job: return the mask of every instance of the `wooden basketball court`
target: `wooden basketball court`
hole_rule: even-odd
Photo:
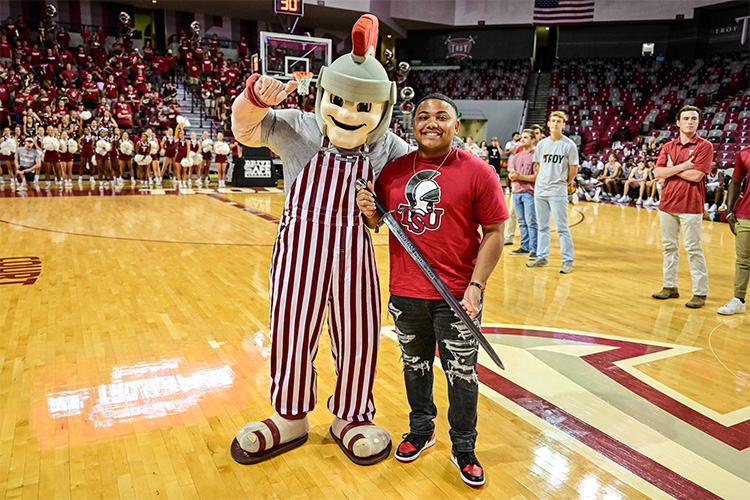
[[[661,249],[658,213],[652,209],[583,203],[569,209],[577,257],[572,275],[559,275],[559,247],[554,235],[549,269],[527,269],[526,258],[504,254],[488,285],[483,320],[485,332],[508,367],[503,373],[481,354],[477,455],[485,469],[487,484],[476,491],[463,484],[449,457],[446,382],[439,367],[436,374],[437,444],[414,463],[402,465],[392,457],[370,468],[352,464],[327,433],[332,419],[324,404],[333,387],[334,371],[326,335],[317,360],[319,407],[310,415],[311,431],[307,445],[252,467],[234,463],[228,449],[239,425],[270,416],[268,268],[284,197],[280,189],[205,190],[182,195],[168,190],[147,194],[126,190],[116,193],[74,189],[67,193],[31,191],[22,197],[5,189],[0,198],[0,498],[17,499],[272,499],[607,499],[750,499],[750,316],[720,317],[715,311],[733,296],[734,240],[726,224],[704,222],[703,238],[711,289],[707,306],[697,311],[685,308],[691,289],[684,251],[680,271],[681,299],[657,302],[649,296],[661,287]],[[375,392],[376,422],[390,431],[395,447],[407,429],[408,415],[397,342],[383,302],[383,333]],[[387,235],[374,236],[384,297],[388,295]]]

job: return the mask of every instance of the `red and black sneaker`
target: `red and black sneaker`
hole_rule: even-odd
[[[403,441],[399,446],[395,453],[395,458],[401,462],[410,462],[415,460],[419,457],[423,450],[431,446],[435,443],[435,435],[434,433],[430,436],[409,433],[403,435]]]
[[[478,461],[473,451],[471,452],[455,452],[451,449],[451,460],[460,470],[461,479],[467,484],[473,487],[477,487],[482,486],[485,482],[485,478],[481,464]]]

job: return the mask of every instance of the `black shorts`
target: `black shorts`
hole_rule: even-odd
[[[34,171],[30,171],[23,174],[26,181],[29,182],[33,182],[35,176],[35,172]]]

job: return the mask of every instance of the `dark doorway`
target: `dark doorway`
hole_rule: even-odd
[[[557,54],[558,27],[545,27],[539,26],[536,28],[535,45],[535,53],[534,70],[538,71],[547,72],[551,71],[554,62]]]

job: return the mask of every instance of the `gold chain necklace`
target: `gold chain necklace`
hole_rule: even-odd
[[[433,179],[437,176],[440,169],[446,161],[453,151],[452,147],[440,164],[432,175],[432,176],[427,179],[422,179],[420,182],[428,181]],[[417,173],[416,168],[416,159],[419,151],[415,151],[415,155],[413,159],[413,172],[416,177]]]

